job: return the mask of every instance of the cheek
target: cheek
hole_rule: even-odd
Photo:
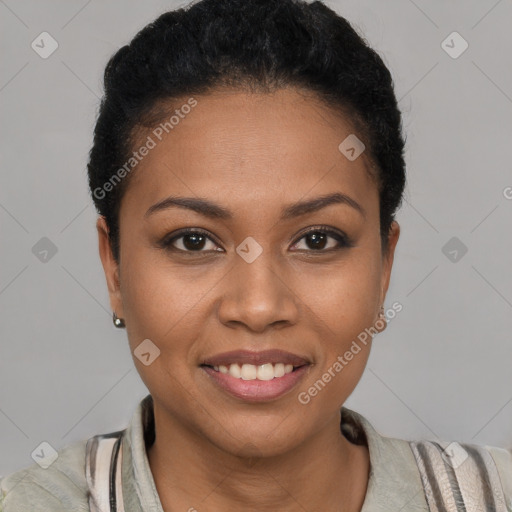
[[[355,388],[363,373],[370,353],[372,328],[377,317],[380,286],[380,262],[372,256],[372,252],[353,249],[351,256],[323,272],[303,272],[294,289],[305,305],[304,313],[308,323],[314,324],[314,329],[319,345],[316,351],[317,365],[307,382],[307,387],[299,391],[305,392],[310,399],[318,394],[322,396],[313,407],[319,407],[318,414],[320,414],[320,403],[331,402],[335,404],[342,404]],[[311,390],[310,396],[307,389]]]
[[[123,292],[123,304],[127,319],[127,334],[134,363],[141,378],[152,394],[158,395],[159,391],[170,393],[183,408],[185,404],[180,402],[188,394],[183,392],[183,387],[188,388],[190,381],[190,367],[193,363],[192,348],[201,331],[200,326],[205,323],[198,318],[198,310],[193,306],[201,299],[200,295],[187,281],[160,265],[145,265],[140,267],[132,261],[125,266],[130,269],[130,277],[125,280]],[[137,356],[149,352],[152,359],[149,364]]]
[[[313,416],[326,419],[333,410],[339,408],[352,393],[363,374],[370,354],[372,335],[372,327],[376,319],[377,304],[379,296],[379,275],[377,265],[372,268],[368,261],[362,257],[355,263],[342,265],[330,271],[329,275],[309,280],[303,274],[298,294],[306,300],[305,314],[306,322],[313,326],[318,343],[316,354],[316,365],[309,377],[297,393],[298,403],[304,405],[304,411],[313,412]]]
[[[182,360],[187,354],[187,348],[199,334],[202,323],[199,319],[202,301],[208,289],[208,282],[194,278],[182,268],[168,264],[161,258],[154,258],[150,251],[138,253],[134,251],[124,261],[122,285],[123,306],[127,319],[127,332],[132,350],[143,340],[149,338],[162,350],[162,355],[179,356]]]
[[[311,309],[320,323],[324,325],[329,333],[331,339],[339,336],[339,340],[345,340],[352,335],[357,335],[359,331],[372,324],[379,308],[380,278],[380,263],[368,252],[354,248],[348,258],[342,260],[337,264],[322,268],[318,266],[309,270],[305,266],[295,280],[293,289],[307,309]]]

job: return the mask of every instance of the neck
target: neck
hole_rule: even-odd
[[[211,511],[221,511],[242,508],[246,511],[277,510],[284,512],[294,512],[317,509],[320,503],[323,510],[336,510],[346,512],[357,512],[361,510],[366,492],[370,466],[367,447],[354,445],[341,434],[339,413],[315,436],[288,452],[274,457],[238,457],[219,448],[185,427],[166,418],[165,423],[155,409],[155,430],[157,434],[154,444],[148,449],[148,459],[164,511],[204,509]]]

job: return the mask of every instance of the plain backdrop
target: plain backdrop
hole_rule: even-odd
[[[510,0],[386,0],[332,0],[326,3],[347,19],[381,55],[393,75],[407,139],[406,157],[408,180],[404,203],[397,216],[401,230],[386,307],[399,301],[404,308],[375,340],[365,375],[345,405],[363,414],[384,435],[408,439],[427,438],[512,447],[512,255],[512,41]],[[102,75],[107,58],[162,12],[187,4],[168,1],[0,0],[1,70],[0,74],[1,148],[0,227],[0,475],[32,464],[31,453],[44,440],[57,450],[73,442],[126,427],[139,401],[148,393],[134,367],[125,332],[114,327],[97,245],[96,214],[87,189],[86,163],[102,88]],[[45,31],[59,44],[56,52],[44,59],[30,46]],[[38,255],[39,247],[51,247],[45,262]]]

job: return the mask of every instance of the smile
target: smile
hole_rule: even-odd
[[[239,364],[235,363],[228,366],[230,367],[224,365],[214,366],[214,370],[224,374],[228,374],[232,377],[248,381],[253,380],[268,381],[276,378],[280,378],[287,374],[292,372],[294,368],[293,364],[275,363],[277,364],[268,363],[257,366],[252,364]]]
[[[216,388],[239,399],[252,402],[275,400],[291,391],[305,376],[312,366],[310,361],[304,357],[278,350],[270,350],[261,352],[235,351],[216,355],[204,360],[200,367],[211,379]]]

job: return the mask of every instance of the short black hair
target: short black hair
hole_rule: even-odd
[[[131,157],[137,128],[163,115],[158,106],[186,96],[205,94],[223,86],[267,92],[289,87],[310,91],[329,108],[349,114],[349,121],[358,128],[357,137],[364,141],[379,191],[380,229],[383,252],[387,250],[388,234],[396,211],[401,204],[405,183],[404,141],[401,116],[394,92],[391,74],[381,58],[344,18],[319,1],[309,2],[302,0],[201,0],[163,14],[139,31],[129,44],[122,47],[110,58],[104,73],[104,95],[101,102],[88,163],[89,188],[98,213],[105,217],[114,258],[120,262],[119,215],[121,199],[133,173],[119,172]]]

